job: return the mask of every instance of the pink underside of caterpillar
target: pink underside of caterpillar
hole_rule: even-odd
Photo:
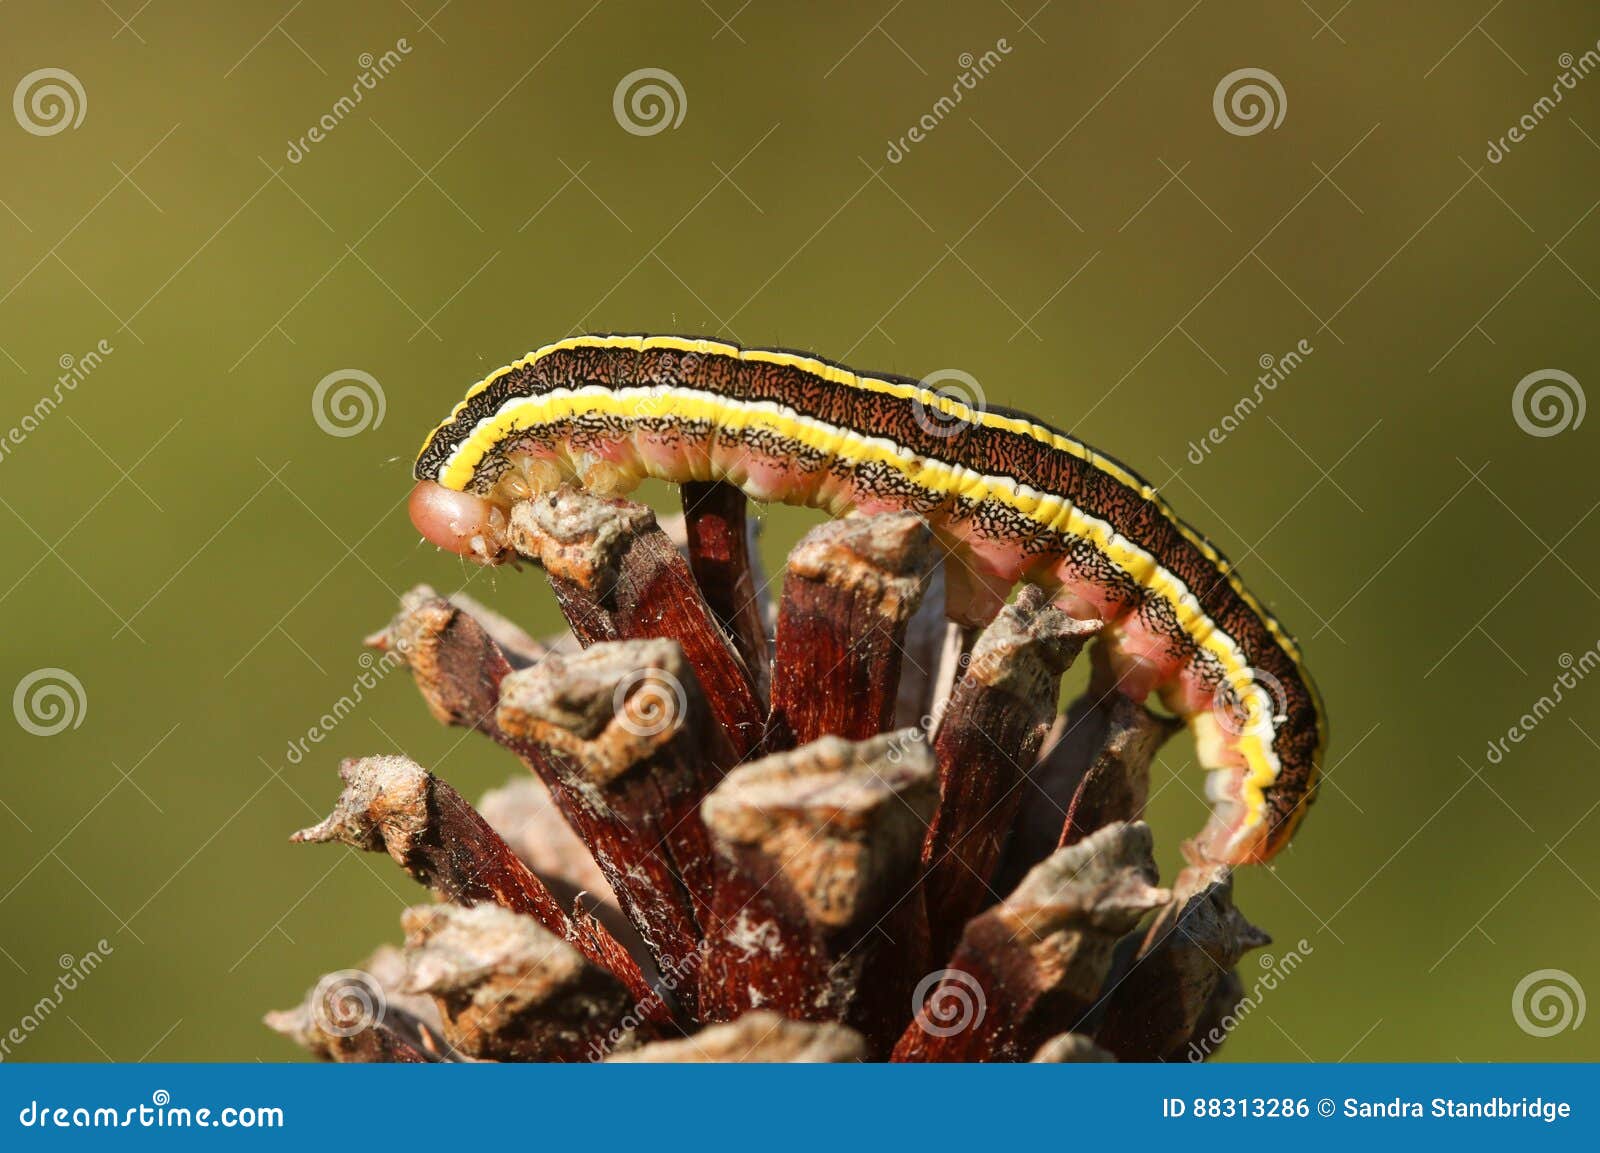
[[[490,497],[449,490],[432,481],[419,481],[409,501],[410,517],[423,536],[435,545],[486,564],[504,559],[507,507],[524,488],[535,493],[555,478],[615,496],[627,491],[645,476],[669,481],[722,480],[738,485],[753,500],[819,508],[835,516],[903,510],[904,504],[825,467],[808,467],[737,444],[706,449],[687,434],[666,438],[640,432],[631,437],[599,443],[587,441],[580,452],[537,444],[511,453],[512,478],[528,478],[524,484],[501,482]],[[1105,620],[1098,660],[1116,690],[1139,702],[1155,692],[1170,710],[1189,721],[1215,708],[1215,677],[1208,679],[1171,638],[1154,630],[1114,591],[1090,579],[1060,554],[1026,552],[1020,542],[983,534],[971,520],[952,521],[948,504],[921,513],[949,552],[946,568],[946,614],[959,624],[982,625],[993,619],[1019,580],[1052,590],[1056,604],[1073,616]],[[1211,822],[1190,847],[1210,860],[1254,860],[1260,841],[1240,827],[1245,807],[1238,801],[1245,763],[1232,738],[1202,742],[1200,763],[1211,771],[1206,790],[1213,807]]]

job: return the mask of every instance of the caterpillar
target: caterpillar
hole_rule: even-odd
[[[969,403],[903,376],[861,373],[814,356],[680,336],[591,335],[547,345],[477,383],[426,440],[415,463],[410,515],[425,539],[485,563],[500,559],[511,504],[566,482],[619,495],[647,477],[676,482],[725,480],[755,500],[821,508],[836,516],[906,509],[921,514],[948,552],[946,615],[969,626],[990,621],[1019,580],[1043,586],[1070,614],[1102,618],[1101,653],[1120,691],[1138,701],[1152,693],[1190,725],[1207,779],[1210,820],[1186,848],[1197,859],[1228,863],[1265,862],[1288,842],[1313,798],[1327,733],[1321,703],[1292,638],[1241,582],[1228,559],[1175,513],[1147,481],[1108,455],[1023,413]]]

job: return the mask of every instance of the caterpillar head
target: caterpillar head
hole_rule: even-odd
[[[409,515],[414,525],[425,539],[439,547],[484,564],[496,564],[509,558],[511,549],[506,535],[509,523],[506,512],[496,504],[472,493],[451,490],[432,480],[422,480],[414,487],[408,502]]]

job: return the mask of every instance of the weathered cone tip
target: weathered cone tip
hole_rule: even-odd
[[[1126,931],[1146,913],[1170,902],[1172,893],[1158,885],[1153,855],[1153,837],[1147,824],[1140,822],[1113,822],[1073,845],[1059,850],[1031,870],[1015,890],[1000,903],[1000,911],[1011,914],[1030,932],[1040,938],[1083,919],[1096,926]]]
[[[554,576],[588,585],[607,586],[615,582],[619,560],[635,536],[657,524],[654,512],[646,506],[632,502],[608,500],[577,489],[563,487],[515,505],[511,511],[509,539],[517,553],[532,560]]]
[[[649,699],[633,708],[660,706],[663,710],[683,709],[677,698],[688,691],[683,687],[692,676],[680,644],[672,640],[650,639],[600,643],[572,654],[553,654],[537,667],[509,674],[501,684],[500,723],[510,731],[525,732],[530,721],[553,725],[585,740],[595,738],[621,712],[630,719],[629,698],[640,691],[649,694]],[[685,718],[663,716],[659,719],[670,725]]]
[[[880,815],[889,819],[914,815],[925,825],[935,797],[936,765],[921,730],[907,729],[856,742],[828,735],[801,747],[748,763],[728,774],[702,804],[701,815],[715,835],[734,842],[756,842],[784,820],[784,814],[806,812],[822,819],[833,833],[858,832],[864,819]],[[904,804],[885,804],[889,798],[899,798]]]
[[[618,1063],[670,1062],[675,1063],[845,1063],[865,1061],[868,1053],[862,1036],[850,1028],[836,1023],[811,1023],[792,1020],[771,1012],[758,1010],[746,1014],[734,1021],[710,1026],[687,1038],[657,1042],[611,1056],[608,1061]]]
[[[341,843],[366,851],[380,851],[386,848],[404,854],[408,842],[425,829],[425,806],[421,804],[430,774],[405,756],[385,756],[350,758],[340,763],[339,776],[347,783],[329,816],[319,823],[297,831],[289,837],[292,843]]]
[[[536,968],[542,979],[553,983],[574,977],[588,964],[576,950],[529,918],[491,904],[482,904],[468,908],[446,905],[411,906],[402,913],[408,968],[403,987],[412,993],[443,994],[475,989],[494,975],[524,975]]]

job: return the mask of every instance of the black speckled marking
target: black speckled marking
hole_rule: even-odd
[[[1213,561],[1163,500],[1144,496],[1145,482],[1119,461],[1101,457],[1133,478],[1137,489],[1093,464],[1025,433],[982,425],[932,425],[912,400],[835,383],[800,366],[745,360],[738,352],[596,346],[553,350],[532,363],[507,370],[433,433],[417,459],[417,478],[433,478],[461,440],[512,397],[535,395],[560,386],[665,384],[697,389],[737,400],[775,402],[825,423],[893,441],[919,455],[1016,481],[1039,491],[1061,495],[1082,511],[1109,524],[1185,583],[1216,626],[1236,640],[1252,666],[1269,674],[1282,686],[1288,723],[1278,727],[1273,744],[1282,765],[1279,779],[1266,793],[1275,838],[1285,839],[1314,792],[1321,737],[1320,707],[1313,689],[1270,616],[1249,604],[1226,575],[1227,560]],[[1172,609],[1091,545],[1075,538],[1054,534],[997,501],[974,503],[921,489],[882,464],[854,469],[759,430],[720,434],[774,455],[789,455],[807,469],[823,468],[921,512],[947,505],[953,518],[1002,539],[1019,540],[1029,555],[1067,557],[1083,579],[1096,583],[1193,657],[1195,670],[1221,681],[1214,662],[1180,628]],[[567,439],[578,445],[644,428],[660,438],[674,436],[674,418],[643,417],[635,421],[609,417],[559,422],[515,436],[518,443],[548,445]],[[490,452],[468,486],[485,492],[504,468],[504,453]],[[996,407],[989,411],[1069,436],[1026,414]],[[859,374],[881,381],[917,385],[917,380],[890,374]],[[807,353],[789,354],[843,367]]]

